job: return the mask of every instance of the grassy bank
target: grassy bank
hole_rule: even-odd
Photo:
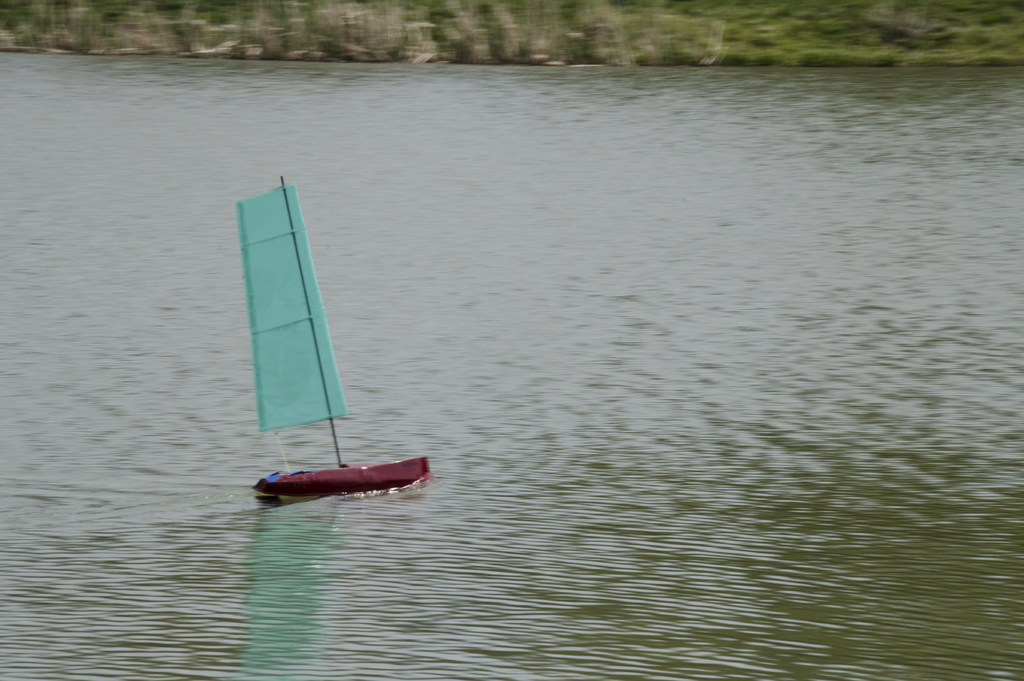
[[[340,0],[194,0],[5,0],[0,7],[0,49],[108,54],[145,54],[210,58],[545,64],[879,66],[900,65],[1024,65],[1024,0],[934,0],[930,1],[844,0],[374,0],[359,2]]]

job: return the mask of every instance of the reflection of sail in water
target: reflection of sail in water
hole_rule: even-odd
[[[325,591],[330,575],[325,561],[339,536],[331,525],[322,519],[294,514],[283,508],[266,513],[257,523],[248,557],[249,588],[245,601],[245,609],[250,635],[248,644],[241,653],[242,670],[239,677],[241,681],[264,679],[287,681],[318,657],[317,653],[322,645],[321,593]]]

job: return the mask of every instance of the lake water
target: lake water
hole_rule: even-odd
[[[1024,70],[594,69],[225,62],[0,54],[0,316],[0,403],[4,472],[0,519],[0,676],[13,681],[229,679],[963,681],[1024,678],[1024,193]],[[416,493],[271,506],[255,501],[249,486],[283,466],[273,436],[258,436],[233,201],[273,188],[281,175],[298,186],[352,417],[339,422],[344,453],[357,462],[429,455],[438,482]],[[329,426],[317,424],[280,433],[293,469],[333,465]]]

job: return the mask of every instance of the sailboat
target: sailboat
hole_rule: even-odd
[[[295,184],[286,186],[282,177],[281,186],[236,203],[255,380],[258,428],[264,432],[329,420],[339,467],[319,470],[277,472],[264,477],[253,487],[260,496],[315,496],[392,491],[423,485],[432,479],[426,456],[383,463],[343,463],[333,419],[349,414],[336,363],[326,315],[313,265],[312,256]]]

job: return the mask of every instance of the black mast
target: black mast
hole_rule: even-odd
[[[340,468],[347,467],[342,461],[340,454],[340,450],[338,444],[333,417],[331,417],[330,422],[334,444],[335,449],[338,462]]]
[[[320,360],[319,348],[316,339],[315,328],[313,331],[313,338],[318,360],[318,364],[321,369],[321,376],[323,383],[325,398],[329,414],[330,412],[330,398],[327,392],[326,380],[322,373],[323,366]],[[330,422],[336,455],[339,467],[345,467],[340,455],[340,449],[338,444],[334,422],[334,418],[330,417]],[[303,289],[306,300],[307,311],[312,314],[305,286],[304,276],[302,271],[301,260],[299,260],[299,271]],[[286,193],[284,197],[290,224],[292,220],[287,195]],[[291,225],[293,239],[298,259],[298,249],[297,240],[294,233],[294,225]],[[285,187],[284,177],[280,175],[281,187]]]

